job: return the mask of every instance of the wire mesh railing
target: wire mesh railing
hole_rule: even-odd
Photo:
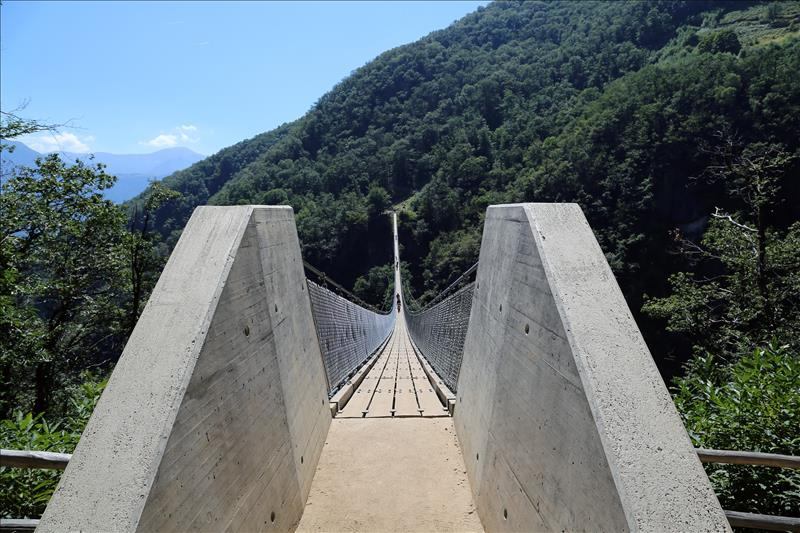
[[[396,318],[396,304],[387,313],[383,313],[374,308],[369,309],[350,300],[308,279],[309,295],[317,334],[321,350],[328,383],[329,397],[333,395],[350,376],[373,354],[392,332]],[[343,289],[346,294],[351,294]]]
[[[451,391],[456,391],[470,315],[475,285],[476,282],[466,283],[477,267],[477,262],[424,308],[415,310],[413,305],[406,305],[406,320],[409,333],[418,349]],[[408,291],[404,291],[406,302],[414,302]]]

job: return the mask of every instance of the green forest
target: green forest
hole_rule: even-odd
[[[293,206],[304,258],[375,306],[390,301],[391,228],[386,209],[398,210],[401,254],[414,297],[424,305],[478,260],[484,213],[490,204],[521,202],[576,202],[584,210],[696,446],[800,455],[800,161],[800,2],[660,1],[645,2],[495,2],[414,43],[385,52],[337,84],[297,120],[227,148],[151,186],[145,193],[117,209],[96,194],[114,181],[100,169],[49,159],[3,185],[0,295],[2,364],[0,440],[4,447],[31,447],[46,434],[67,451],[81,430],[165,260],[195,207],[200,205],[277,204]],[[796,472],[745,466],[708,466],[708,471],[725,509],[800,516],[800,476]],[[1,515],[36,515],[54,485],[52,479],[15,500]],[[53,206],[68,232],[53,231]],[[6,139],[17,133],[5,117]],[[31,486],[32,480],[14,479],[15,486]]]

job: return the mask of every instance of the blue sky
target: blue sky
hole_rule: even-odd
[[[186,146],[205,155],[302,116],[316,100],[343,78],[385,50],[414,41],[449,24],[487,3],[467,1],[418,2],[39,2],[4,0],[0,9],[0,103],[5,112],[28,102],[20,116],[75,126],[62,129],[59,136],[42,135],[22,140],[40,151],[57,150],[141,153],[171,146]]]

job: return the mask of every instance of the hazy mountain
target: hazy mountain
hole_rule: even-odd
[[[9,145],[13,147],[13,152],[3,150],[0,154],[0,164],[3,174],[14,165],[26,166],[30,166],[34,165],[36,158],[41,156],[41,154],[22,143],[17,141],[5,141],[4,139],[3,144]]]
[[[117,183],[106,192],[106,197],[116,202],[121,202],[131,198],[145,189],[150,180],[162,178],[201,160],[205,157],[185,147],[176,147],[145,154],[115,154],[104,152],[89,154],[65,152],[59,152],[63,159],[70,161],[78,159],[89,162],[106,164],[106,172],[118,177]],[[6,142],[14,147],[14,152],[3,151],[1,166],[4,174],[12,165],[30,166],[34,164],[36,158],[44,155],[17,141]]]

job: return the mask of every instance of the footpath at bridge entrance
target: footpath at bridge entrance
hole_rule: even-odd
[[[394,295],[390,311],[376,310],[345,291],[333,292],[324,276],[316,283],[307,279],[291,208],[270,206],[202,207],[194,212],[171,256],[36,530],[45,531],[730,531],[728,522],[601,250],[579,207],[572,204],[514,204],[488,207],[474,283],[450,287],[425,308],[409,306],[403,291],[396,220],[394,226]]]

